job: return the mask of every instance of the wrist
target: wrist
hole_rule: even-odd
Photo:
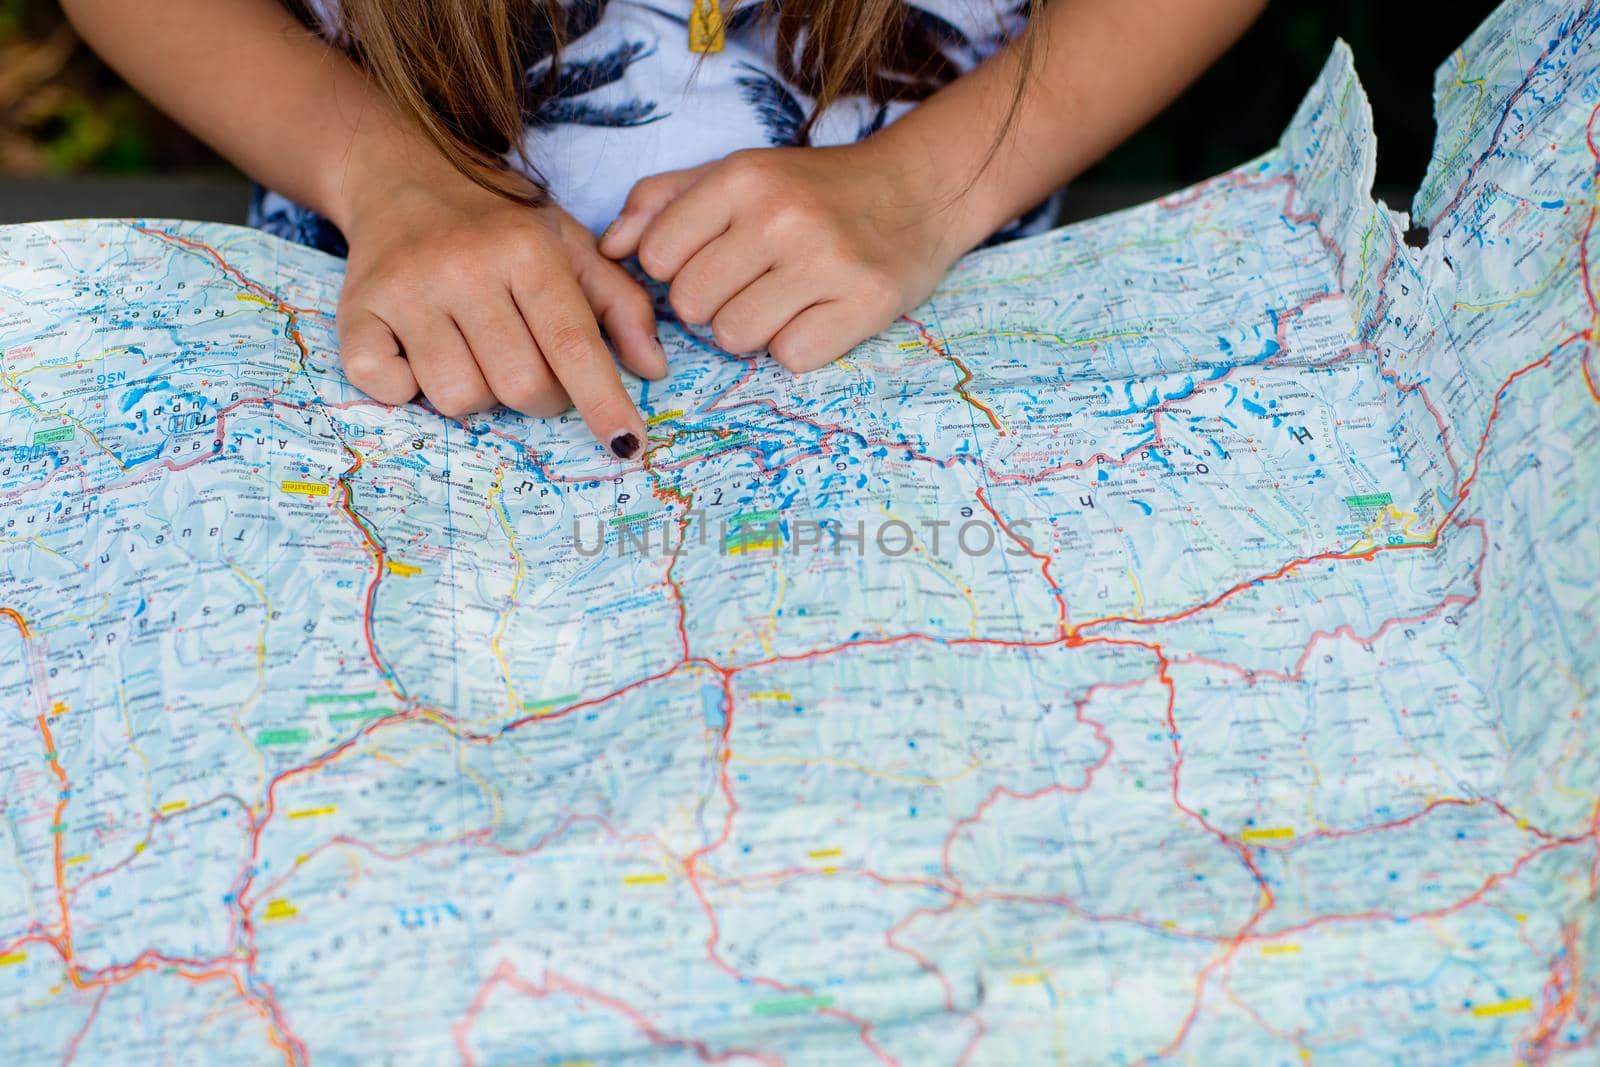
[[[408,203],[421,196],[434,200],[472,182],[422,136],[403,129],[395,124],[373,129],[357,129],[340,164],[330,168],[331,183],[324,192],[325,206],[322,212],[349,238],[373,219],[405,212]]]
[[[947,152],[919,137],[903,120],[882,129],[857,145],[874,169],[885,176],[895,187],[895,199],[911,210],[925,236],[923,244],[930,257],[942,270],[983,241],[1010,217],[998,214],[998,206],[991,203],[983,172],[968,166],[950,166]]]

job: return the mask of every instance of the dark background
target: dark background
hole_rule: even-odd
[[[1496,5],[1485,0],[1463,0],[1457,3],[1277,0],[1233,50],[1153,123],[1073,185],[1066,216],[1078,219],[1145,200],[1215,174],[1272,147],[1338,36],[1349,42],[1377,119],[1379,193],[1395,207],[1406,206],[1423,173],[1432,145],[1431,87],[1433,71]],[[76,41],[54,3],[43,0],[0,0],[0,222],[67,216],[140,214],[242,221],[247,184],[227,165],[147,106]]]

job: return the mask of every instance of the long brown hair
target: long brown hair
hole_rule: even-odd
[[[535,203],[542,198],[505,166],[509,155],[537,179],[536,163],[523,154],[526,122],[557,91],[562,47],[594,26],[606,0],[583,0],[570,6],[558,0],[341,0],[339,35],[347,49],[399,108],[458,169],[480,184],[513,199]],[[815,119],[840,98],[862,94],[877,102],[921,100],[961,73],[925,20],[910,18],[905,0],[762,0],[758,18],[775,21],[778,73],[815,101],[799,137],[806,144]],[[1035,34],[1024,29],[1019,79],[1010,109],[1014,114],[1030,66]],[[724,21],[733,17],[736,0],[720,0]],[[1037,15],[1044,0],[1022,0],[1031,15]],[[531,81],[528,71],[545,65],[543,81]],[[293,0],[306,18],[306,0]]]

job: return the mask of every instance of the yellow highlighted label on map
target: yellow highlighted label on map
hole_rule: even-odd
[[[287,493],[319,497],[329,496],[330,488],[326,483],[286,480],[281,483],[282,490]]]
[[[282,920],[296,917],[299,913],[296,907],[287,900],[275,899],[268,902],[263,914],[263,918],[268,921]]]
[[[781,701],[792,701],[793,697],[790,692],[779,690],[755,691],[749,694],[749,699],[756,700]]]
[[[325,806],[321,807],[295,810],[287,813],[288,819],[305,819],[334,814],[337,810],[335,806]]]
[[[158,810],[162,813],[171,813],[183,810],[188,806],[188,800],[176,800],[161,805]]]
[[[624,875],[622,881],[625,886],[641,886],[667,884],[669,880],[668,874],[658,872],[654,873]]]
[[[769,551],[783,548],[784,542],[784,536],[780,533],[775,536],[770,536],[747,541],[737,538],[730,539],[726,546],[726,554],[730,556],[759,551]]]
[[[902,350],[908,350],[923,347],[923,342],[919,340],[917,341],[908,341],[897,344],[897,349]]]
[[[1010,984],[1014,986],[1028,986],[1045,984],[1047,979],[1045,974],[1040,973],[1025,973],[1015,975],[1010,978]]]
[[[1477,1017],[1494,1017],[1527,1012],[1533,1009],[1532,999],[1528,997],[1521,997],[1500,1002],[1473,1006],[1471,1010],[1472,1014]]]
[[[132,850],[134,855],[138,855],[144,851],[146,846],[144,842],[139,842],[134,845]]]
[[[1270,944],[1262,947],[1261,954],[1265,956],[1288,955],[1301,953],[1301,945],[1297,943],[1285,943],[1283,944]]]
[[[1246,828],[1241,834],[1241,839],[1245,842],[1288,840],[1294,838],[1294,831],[1292,827]]]
[[[18,951],[10,953],[4,955],[0,955],[0,967],[17,965],[26,961],[27,957],[25,952]]]
[[[683,410],[672,410],[652,416],[646,420],[647,424],[652,426],[676,418],[682,417],[685,413]]]
[[[67,858],[63,861],[65,866],[79,866],[89,861],[89,855],[79,855]]]
[[[807,854],[810,859],[821,859],[837,857],[842,854],[840,848],[825,848],[810,850]]]
[[[423,572],[421,567],[407,564],[392,559],[385,562],[389,573],[399,576],[406,577],[419,575]]]

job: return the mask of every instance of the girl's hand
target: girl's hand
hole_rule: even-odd
[[[342,359],[350,380],[370,396],[390,404],[405,404],[420,390],[440,413],[455,418],[501,404],[532,416],[554,416],[575,403],[591,432],[619,458],[632,458],[646,440],[643,420],[625,389],[596,322],[603,323],[624,365],[640,376],[659,378],[667,372],[650,299],[630,275],[597,253],[593,236],[557,206],[531,208],[505,200],[451,171],[439,171],[427,181],[361,183],[361,201],[342,214],[351,252],[337,317]]]
[[[599,250],[615,260],[636,254],[647,274],[670,285],[671,306],[686,323],[710,325],[717,344],[731,353],[747,353],[764,347],[789,370],[803,372],[828,364],[923,301],[963,249],[951,236],[940,194],[911,182],[907,171],[869,141],[844,147],[755,149],[737,152],[718,162],[653,176],[635,184],[620,215],[602,236]]]

